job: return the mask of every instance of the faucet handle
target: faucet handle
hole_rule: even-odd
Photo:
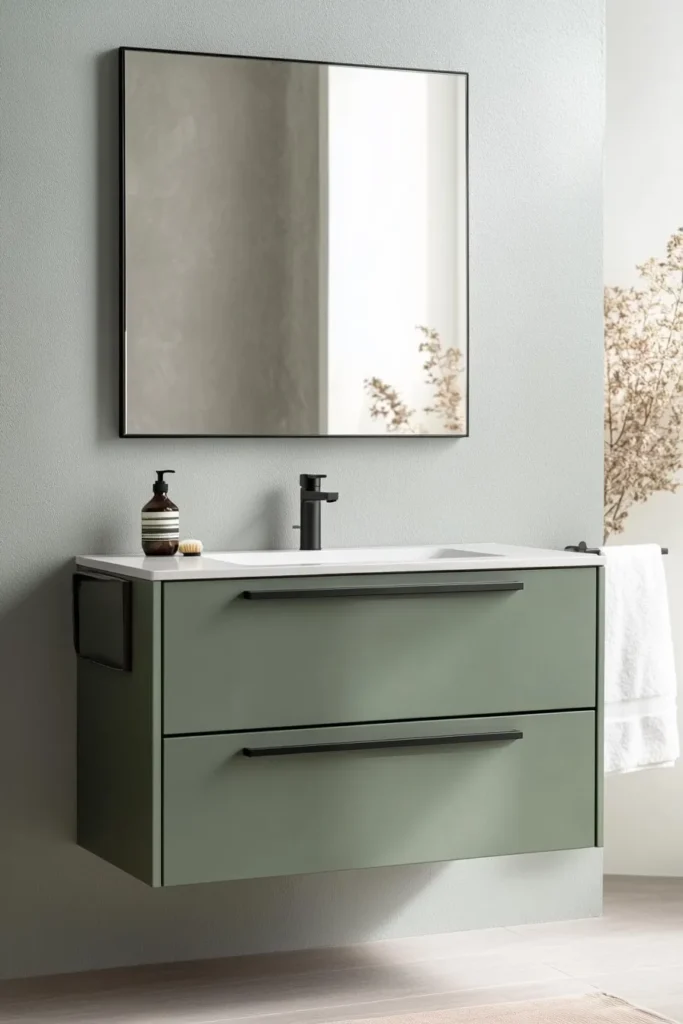
[[[300,487],[306,490],[319,490],[319,481],[326,478],[327,474],[300,474]]]

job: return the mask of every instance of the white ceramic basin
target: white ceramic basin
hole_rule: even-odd
[[[162,581],[178,580],[266,578],[271,577],[303,577],[383,573],[429,573],[465,571],[487,571],[574,566],[597,566],[604,563],[599,556],[550,549],[546,550],[482,542],[471,547],[455,544],[407,547],[382,547],[327,549],[318,552],[284,551],[240,551],[206,552],[200,557],[158,557],[97,555],[78,556],[77,563],[80,567],[131,578]]]
[[[492,557],[490,554],[451,547],[424,546],[411,548],[407,547],[383,547],[335,549],[324,549],[320,551],[299,551],[295,550],[211,553],[210,558],[240,565],[263,566],[285,566],[406,563],[417,562],[422,563],[447,559]]]

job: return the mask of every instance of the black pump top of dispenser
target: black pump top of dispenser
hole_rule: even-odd
[[[175,471],[170,469],[156,471],[157,475],[157,479],[153,485],[153,494],[167,494],[169,485],[167,481],[164,478],[164,474],[171,473],[175,473]]]

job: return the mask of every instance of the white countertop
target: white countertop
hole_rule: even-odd
[[[377,573],[441,572],[596,566],[603,564],[602,556],[549,549],[519,547],[489,543],[475,544],[450,543],[430,546],[327,549],[317,552],[279,551],[248,552],[244,551],[205,553],[200,556],[148,557],[140,555],[81,555],[76,558],[77,567],[129,578],[157,581],[362,574]]]

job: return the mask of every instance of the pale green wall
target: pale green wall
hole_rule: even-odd
[[[350,544],[499,540],[559,545],[600,535],[602,414],[601,265],[602,4],[597,0],[485,0],[191,0],[0,0],[0,784],[2,835],[0,842],[0,971],[8,975],[356,939],[477,923],[498,915],[539,917],[596,905],[600,862],[564,856],[517,868],[509,863],[439,867],[161,892],[151,892],[74,846],[75,682],[70,640],[69,558],[77,552],[135,550],[139,508],[149,496],[154,467],[171,465],[178,471],[171,492],[181,507],[182,532],[201,536],[209,547],[291,545],[299,472],[327,471],[341,501],[324,512],[327,543]],[[471,439],[459,441],[404,439],[368,441],[119,441],[116,436],[117,213],[116,60],[112,51],[121,44],[465,70],[471,72]]]

